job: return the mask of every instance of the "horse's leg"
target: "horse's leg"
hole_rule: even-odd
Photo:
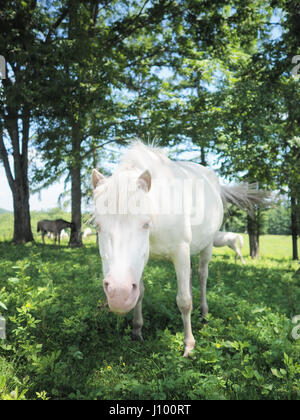
[[[198,278],[200,283],[201,293],[201,304],[200,302],[201,315],[203,319],[203,322],[206,322],[205,318],[208,312],[208,308],[206,296],[207,281],[208,275],[208,266],[210,261],[212,257],[213,248],[213,244],[209,244],[205,249],[201,251],[198,269]]]
[[[235,258],[235,262],[237,262],[237,258],[238,256],[241,260],[242,264],[245,264],[245,261],[242,255],[241,250],[240,250],[238,245],[237,242],[233,244],[231,245],[233,246],[230,246],[235,252],[236,253]]]
[[[236,252],[239,257],[240,257],[242,264],[246,264],[246,263],[244,259],[241,251],[237,245],[237,249]]]
[[[141,279],[140,288],[140,295],[137,303],[134,309],[133,320],[133,328],[131,334],[132,339],[134,340],[143,341],[143,338],[141,332],[143,324],[142,307],[142,302],[144,294],[144,286],[143,279]]]
[[[235,264],[237,264],[237,258],[239,254],[238,255],[238,250],[236,245],[228,245],[235,253]]]
[[[45,245],[45,236],[46,232],[44,231],[42,231],[42,235],[43,245]]]
[[[188,357],[190,353],[194,348],[195,342],[192,332],[191,323],[192,299],[191,289],[190,268],[191,270],[190,261],[190,247],[189,243],[183,243],[180,247],[173,261],[175,267],[177,279],[178,291],[176,300],[177,304],[182,316],[184,328],[184,357]]]

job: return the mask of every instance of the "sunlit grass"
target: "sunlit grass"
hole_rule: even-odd
[[[208,399],[300,399],[300,366],[299,362],[300,340],[293,339],[291,333],[296,326],[290,320],[300,313],[300,284],[295,272],[299,264],[291,260],[291,238],[282,236],[261,236],[260,259],[255,261],[248,257],[248,242],[245,234],[245,245],[243,252],[246,257],[246,265],[235,263],[234,252],[228,248],[216,248],[210,265],[208,284],[209,323],[203,327],[199,306],[200,294],[196,268],[198,257],[193,257],[193,299],[192,326],[197,345],[190,359],[183,359],[183,331],[182,320],[176,304],[177,287],[174,268],[171,263],[150,261],[144,272],[145,294],[143,305],[144,326],[143,331],[144,342],[132,342],[130,337],[132,313],[120,318],[108,311],[102,285],[101,260],[94,235],[85,240],[85,248],[69,249],[65,240],[60,248],[49,241],[45,247],[40,241],[22,246],[0,241],[0,300],[7,309],[0,307],[0,313],[7,319],[7,339],[0,342],[0,399],[169,399],[173,400]]]

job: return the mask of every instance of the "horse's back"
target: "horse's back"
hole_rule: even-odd
[[[219,194],[221,191],[221,189],[218,177],[217,176],[214,171],[202,165],[192,162],[176,162],[176,164],[180,167],[184,169],[192,176],[198,179],[205,178],[216,190]]]
[[[45,231],[54,233],[55,231],[56,226],[55,221],[44,219],[38,222],[38,231]]]
[[[134,171],[138,174],[148,169],[151,176],[151,187],[148,193],[148,197],[153,207],[150,212],[153,221],[150,236],[150,252],[151,256],[168,258],[178,251],[178,246],[185,242],[190,243],[191,254],[195,254],[212,244],[214,235],[220,228],[223,217],[223,205],[221,197],[221,189],[218,178],[213,171],[196,163],[172,161],[160,150],[146,146],[140,142],[136,142],[129,150],[123,158],[115,175],[126,175],[126,171]],[[184,205],[184,209],[177,211],[179,205]],[[181,197],[181,202],[178,206],[178,198]],[[171,210],[165,212],[166,208]]]
[[[231,232],[217,232],[217,233],[214,238],[214,246],[217,247],[221,247],[227,245],[233,245],[235,244],[237,240],[241,235]],[[241,240],[243,241],[243,238],[241,237],[242,238]]]
[[[167,249],[170,255],[172,248],[182,241],[188,241],[190,245],[191,254],[195,254],[201,251],[212,243],[214,235],[219,229],[221,225],[223,217],[223,206],[220,193],[221,188],[217,177],[214,172],[198,164],[187,162],[171,162],[166,168],[163,164],[161,170],[161,174],[168,175],[167,177],[170,183],[174,180],[192,181],[192,187],[189,199],[189,207],[183,215],[158,216],[156,230],[152,238],[153,253],[163,253],[163,246]],[[184,190],[185,184],[178,184],[183,188],[182,193],[182,197],[188,192]],[[156,183],[154,179],[153,185],[160,183],[158,176]]]
[[[218,177],[217,176],[214,171],[199,164],[191,162],[178,162],[178,165],[185,170],[190,177],[198,181],[202,181],[203,195],[203,202],[200,203],[202,213],[202,217],[200,218],[198,223],[192,223],[191,227],[192,233],[191,250],[191,254],[196,254],[211,244],[216,233],[220,228],[223,218],[223,205],[221,197],[221,189]]]
[[[221,247],[225,245],[226,245],[226,235],[225,237],[226,232],[217,232],[214,238],[213,245],[216,247]]]

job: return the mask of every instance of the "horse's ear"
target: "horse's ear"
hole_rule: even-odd
[[[99,172],[95,169],[93,169],[92,174],[92,183],[95,190],[96,188],[99,184],[104,182],[105,181],[105,177]]]
[[[147,170],[143,172],[138,179],[138,187],[143,189],[146,193],[147,192],[150,190],[151,186],[151,175],[149,171]]]

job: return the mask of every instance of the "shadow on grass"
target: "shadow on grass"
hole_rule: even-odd
[[[219,256],[213,258],[209,268],[208,291],[217,291],[225,296],[231,295],[238,299],[243,299],[253,305],[269,307],[275,312],[282,313],[289,317],[300,313],[300,280],[294,275],[295,271],[291,267],[291,261],[286,259],[278,259],[262,258],[258,261],[247,261],[247,265],[242,265],[234,262],[233,258],[227,258],[223,256]],[[195,288],[198,286],[196,270],[194,268],[193,273],[193,284]],[[197,267],[197,258],[194,262],[194,267]]]
[[[34,342],[41,343],[43,347],[38,366],[29,366],[36,376],[30,395],[34,396],[36,391],[44,389],[54,398],[92,397],[91,390],[88,384],[94,371],[100,374],[99,385],[108,371],[113,375],[114,368],[119,372],[118,376],[129,380],[133,379],[147,360],[148,368],[151,361],[158,364],[157,373],[162,365],[166,369],[168,358],[175,354],[181,357],[182,351],[182,320],[176,304],[177,285],[174,268],[171,263],[160,261],[150,261],[144,272],[144,280],[146,289],[143,307],[144,323],[144,344],[131,342],[130,336],[132,313],[124,318],[120,318],[109,312],[104,304],[102,310],[98,311],[97,306],[105,297],[101,283],[101,262],[96,245],[73,249],[51,245],[30,244],[23,246],[0,242],[0,282],[15,275],[14,267],[17,262],[25,260],[31,262],[26,269],[24,281],[28,282],[28,299],[32,290],[42,288],[32,304],[37,306],[32,315],[41,321],[33,332]],[[223,319],[228,319],[233,309],[242,317],[255,307],[270,307],[274,313],[278,312],[289,317],[300,313],[300,286],[299,278],[294,277],[288,261],[264,259],[256,263],[248,262],[246,266],[234,263],[233,259],[216,256],[210,264],[208,287],[208,302],[211,314],[219,318],[218,325],[222,326]],[[200,291],[196,272],[197,256],[193,260],[194,269],[193,282],[194,301],[193,324],[195,334],[200,339],[199,305]],[[8,307],[10,316],[15,316],[15,309],[11,303]],[[28,366],[23,364],[18,367],[27,375]],[[130,364],[132,369],[126,378],[125,371]],[[14,283],[9,286],[13,295],[16,287]],[[151,386],[150,370],[144,374],[149,376],[149,390]],[[20,304],[25,303],[23,295],[20,293]],[[173,372],[165,371],[165,377],[171,376]],[[205,343],[213,339],[204,337]],[[171,345],[173,353],[168,355]],[[180,376],[174,371],[174,378]],[[111,382],[112,375],[106,379]],[[241,306],[246,313],[240,312]]]
[[[255,262],[248,260],[246,265],[235,263],[233,257],[226,255],[219,255],[213,257],[209,267],[208,290],[208,300],[210,292],[217,292],[225,297],[231,295],[238,299],[243,299],[252,304],[269,307],[274,311],[282,313],[289,317],[300,314],[300,281],[299,276],[294,276],[295,271],[291,267],[291,261],[284,259],[261,258],[261,260]],[[42,262],[64,267],[66,278],[75,276],[77,271],[73,269],[74,263],[81,265],[81,274],[84,267],[91,273],[97,270],[97,276],[101,278],[101,260],[99,256],[98,248],[94,245],[88,245],[78,249],[73,249],[66,246],[44,245],[37,243],[22,245],[17,245],[7,242],[0,242],[0,260],[14,263],[25,258],[29,260],[35,256]],[[177,288],[175,272],[172,264],[164,261],[149,261],[144,272],[145,293],[144,308],[148,305],[149,311],[153,313],[153,322],[157,318],[166,326],[174,310],[177,312],[176,300]],[[200,288],[198,283],[197,274],[198,257],[193,257],[193,282],[194,308],[200,296]],[[86,264],[90,257],[92,264]],[[208,301],[208,305],[213,309]]]

